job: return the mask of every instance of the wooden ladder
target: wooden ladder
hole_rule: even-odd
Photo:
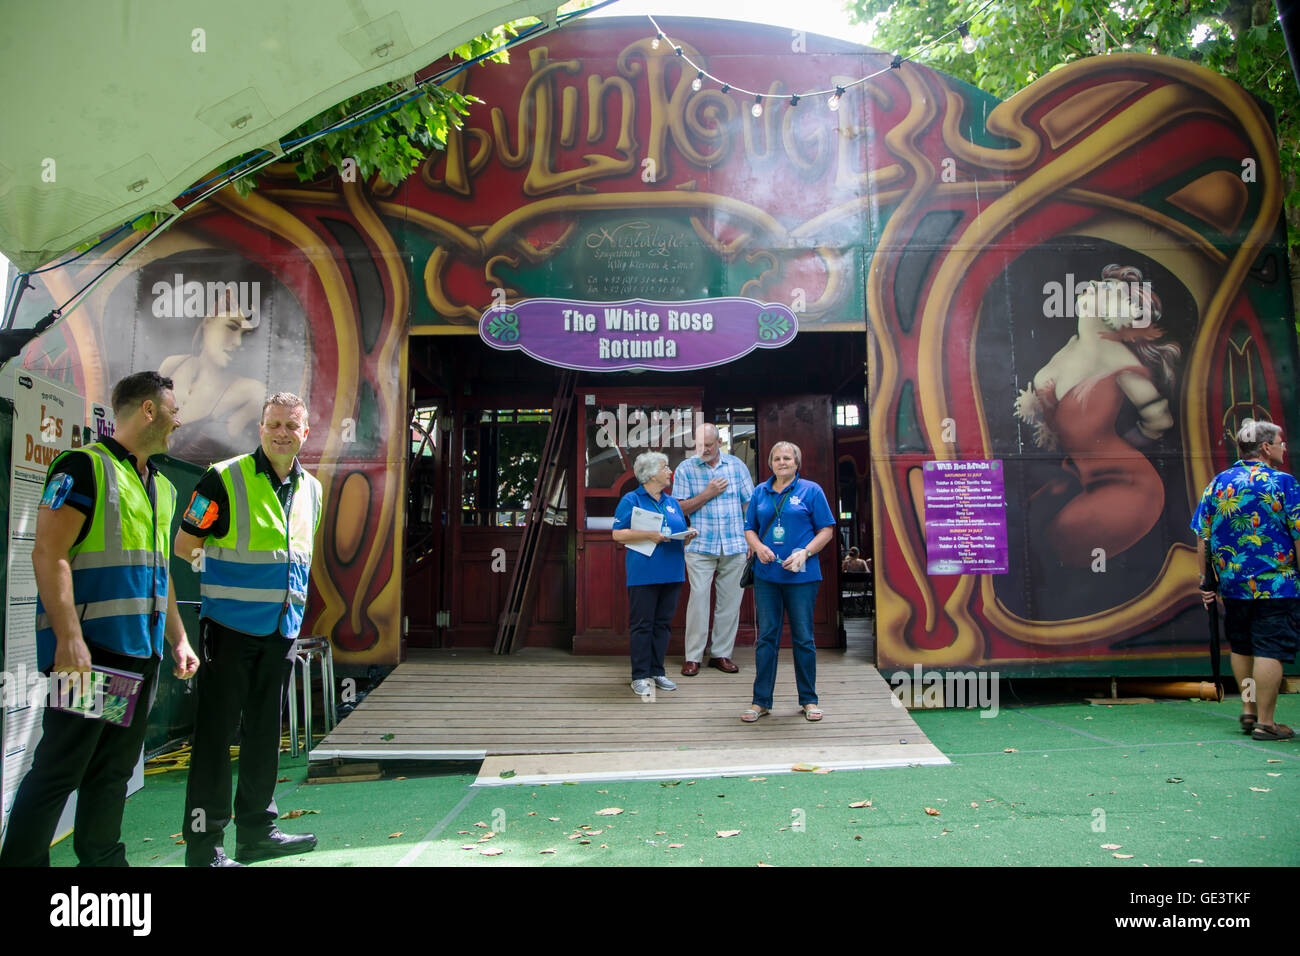
[[[564,371],[552,405],[550,425],[539,465],[539,470],[531,498],[519,551],[511,576],[506,605],[500,616],[493,650],[494,654],[512,654],[522,646],[521,634],[526,627],[539,573],[539,558],[542,543],[548,524],[544,520],[547,507],[565,473],[565,448],[570,431],[575,404],[576,371]]]

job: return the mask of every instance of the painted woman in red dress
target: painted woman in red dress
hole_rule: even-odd
[[[1079,285],[1076,299],[1077,333],[1049,361],[1018,396],[1014,414],[1034,429],[1034,441],[1040,448],[1064,451],[1063,469],[1068,475],[1048,483],[1030,498],[1036,508],[1045,504],[1060,508],[1047,526],[1048,542],[1065,567],[1089,567],[1099,556],[1112,557],[1132,547],[1154,527],[1164,509],[1164,484],[1140,447],[1157,441],[1173,424],[1169,396],[1173,394],[1174,364],[1180,356],[1179,345],[1160,341],[1161,304],[1136,268],[1109,264],[1103,271],[1101,281]],[[1138,424],[1122,436],[1116,432],[1117,420],[1128,402],[1137,409]]]

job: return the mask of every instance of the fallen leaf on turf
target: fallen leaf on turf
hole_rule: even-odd
[[[766,781],[767,777],[763,777],[751,777],[748,782],[762,782]],[[766,864],[759,864],[762,865],[768,865]]]
[[[547,848],[539,851],[539,855],[554,854],[557,852],[555,848]]]
[[[660,787],[669,787],[676,786],[680,785],[682,781],[678,780],[672,781],[664,781],[660,783]]]
[[[289,782],[291,778],[287,777],[281,777],[277,779],[276,783],[285,782]]]
[[[671,843],[667,845],[669,849],[673,849],[680,848],[684,847],[684,844],[678,843]]]
[[[609,816],[621,814],[625,811],[621,808],[615,807],[609,807],[611,808],[606,808],[596,811],[596,815]]]
[[[561,818],[557,817],[548,817],[548,820],[552,822],[559,822]]]
[[[655,835],[666,835],[666,831],[655,831]]]
[[[1179,777],[1170,777],[1166,779],[1166,783],[1179,783],[1184,782],[1183,778]]]
[[[318,814],[321,812],[316,809],[295,809],[286,812],[279,817],[279,819],[293,819],[308,814]]]
[[[973,808],[978,808],[979,804],[977,802],[973,802],[969,805]]]
[[[494,847],[489,848],[484,848],[479,851],[480,855],[491,856],[499,855],[505,852],[502,848]]]
[[[473,850],[478,848],[476,844],[465,844],[460,847],[463,850]]]
[[[575,833],[571,835],[567,838],[571,840],[580,838],[583,835],[580,833]]]
[[[849,804],[849,808],[863,808],[872,806],[872,801],[868,799],[863,801],[854,802]]]
[[[1272,777],[1279,777],[1283,775],[1280,773],[1269,772],[1265,775]]]
[[[1187,861],[1190,863],[1202,863],[1206,862],[1202,859],[1194,858]]]
[[[1007,753],[1019,753],[1018,749],[1014,748],[1007,748],[1002,752]]]
[[[146,838],[143,838],[143,842],[152,842],[153,838],[148,837],[144,837]]]
[[[403,831],[397,831],[399,832],[390,833],[388,839],[392,839],[400,837],[403,835]]]
[[[174,839],[182,837],[182,833],[175,833],[170,835],[170,838]]]
[[[603,794],[607,794],[610,792],[607,790],[598,790],[595,792]]]
[[[1266,793],[1271,792],[1271,788],[1264,788],[1250,787],[1249,789],[1253,792]]]
[[[525,815],[530,816],[537,815],[537,811],[530,811]]]
[[[1102,849],[1111,850],[1117,850],[1122,848],[1122,845],[1109,843],[1107,844],[1102,844],[1101,847]]]
[[[1112,853],[1112,856],[1117,859],[1132,859],[1135,855],[1129,854]]]
[[[937,816],[940,815],[940,811],[934,808],[926,807],[924,809],[926,814],[933,816]]]
[[[583,840],[579,840],[579,844],[582,845],[588,845],[593,841],[586,839],[581,839]]]
[[[592,829],[587,832],[586,836],[591,836],[603,834],[604,830],[602,829]]]
[[[742,832],[739,830],[720,830],[715,832],[719,838],[725,838],[737,835]]]
[[[477,822],[473,825],[478,828],[488,828],[489,825],[485,822]]]
[[[499,777],[506,779],[511,778],[516,775],[516,771],[511,769],[507,770],[500,771]]]
[[[1280,758],[1274,759],[1271,758],[1266,760],[1267,763],[1280,763],[1282,762]]]
[[[815,765],[809,765],[801,763],[797,763],[792,767],[792,771],[805,772],[809,772],[817,769]]]
[[[186,840],[177,840],[175,845],[185,845]]]
[[[862,836],[860,835],[855,835],[854,840],[856,841],[860,841],[862,840]]]
[[[485,842],[492,839],[496,836],[496,832],[488,832],[481,837],[478,841],[480,843]]]
[[[693,780],[691,780],[686,782],[686,786],[691,786],[695,785],[697,781]]]

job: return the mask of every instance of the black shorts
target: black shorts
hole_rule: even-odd
[[[1300,598],[1242,599],[1224,598],[1225,616],[1225,630],[1232,652],[1240,655],[1264,657],[1290,664],[1294,661],[1300,639]]]

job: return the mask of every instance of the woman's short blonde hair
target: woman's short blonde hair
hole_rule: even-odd
[[[772,446],[769,455],[769,467],[771,467],[772,461],[777,449],[782,448],[786,448],[790,449],[794,457],[797,470],[802,468],[802,456],[800,448],[794,443],[786,441],[779,441]]]

